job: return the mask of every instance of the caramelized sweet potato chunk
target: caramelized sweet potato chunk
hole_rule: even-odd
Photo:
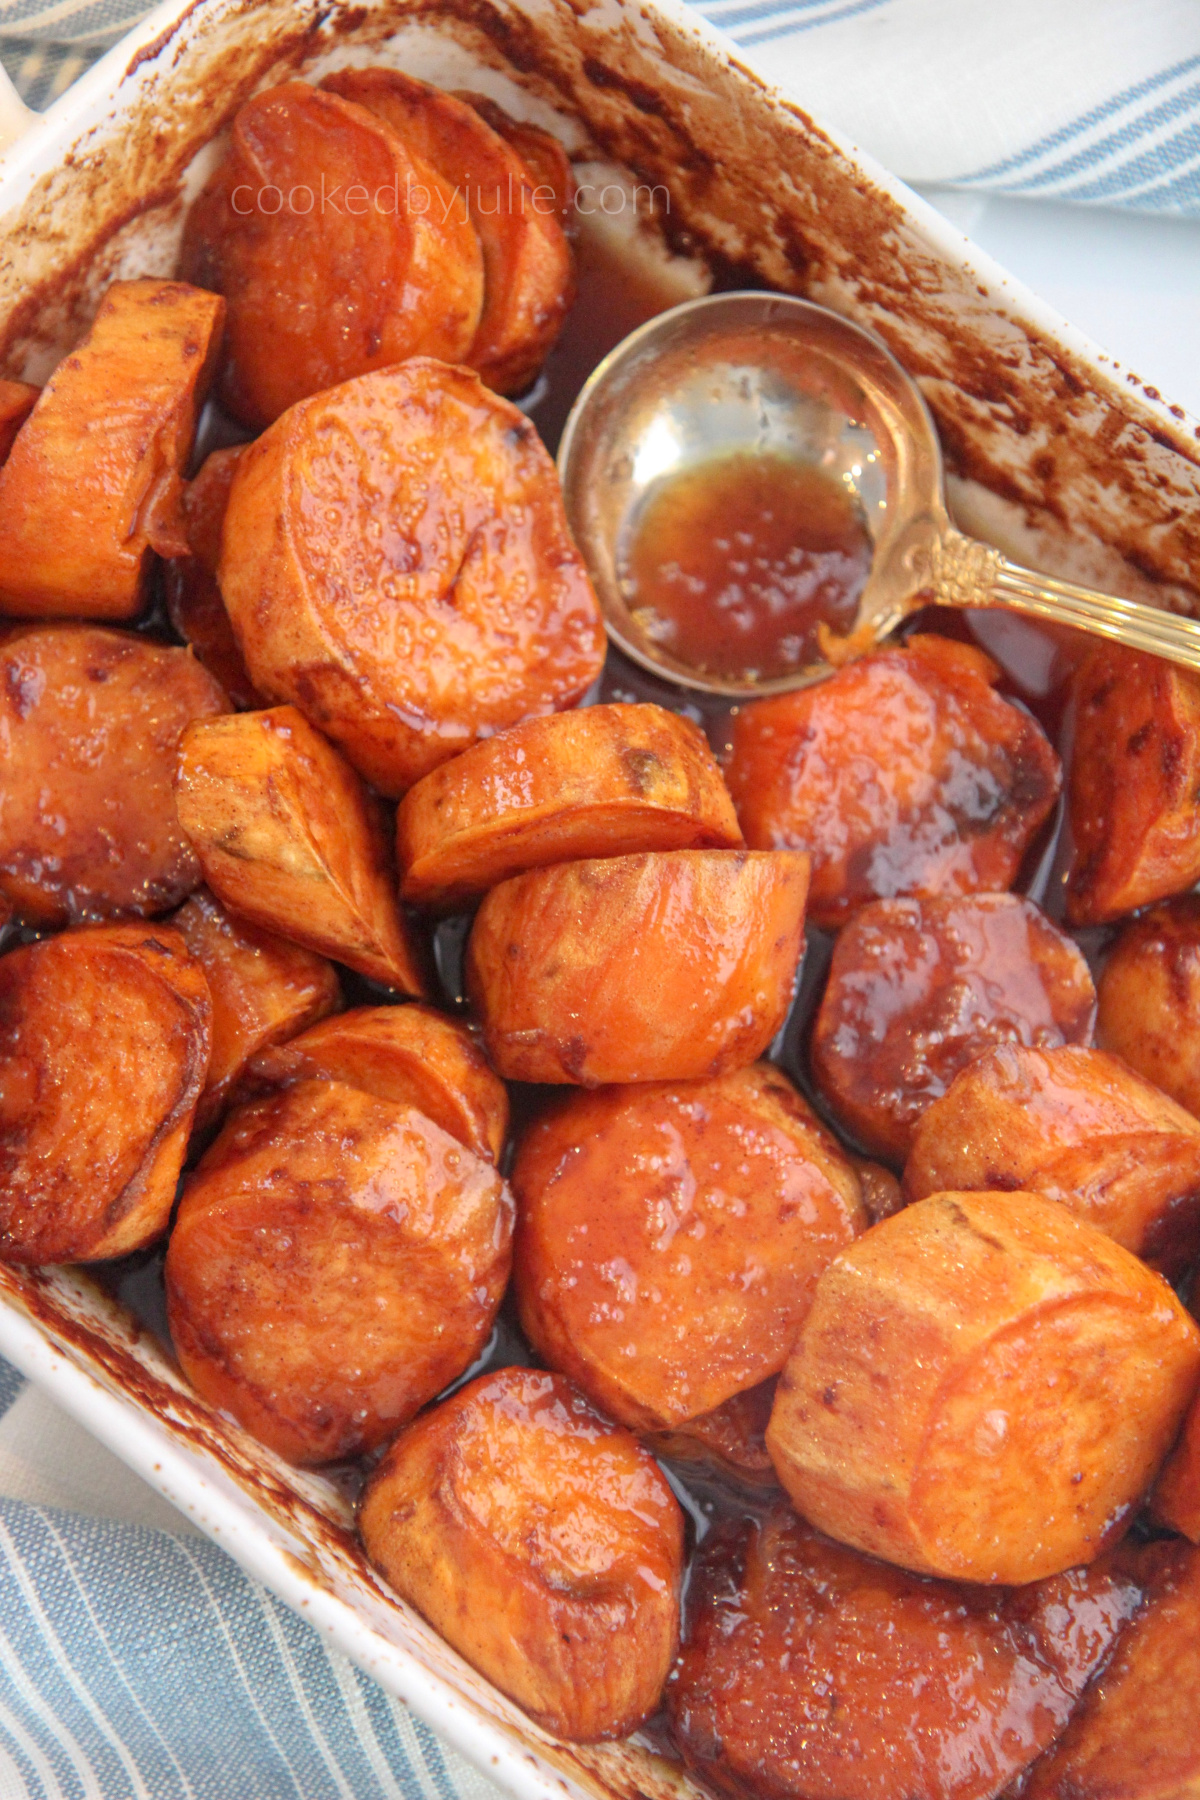
[[[549,190],[554,202],[554,211],[568,237],[572,236],[575,184],[570,162],[563,146],[551,133],[527,121],[515,118],[489,98],[474,92],[459,90],[456,97],[470,105],[500,137],[510,144],[520,158],[535,189]]]
[[[21,1263],[92,1261],[122,1256],[151,1243],[166,1230],[194,1114],[209,1062],[211,1006],[204,974],[178,934],[168,927],[125,924],[86,927],[11,950],[0,959],[0,1260]]]
[[[764,1440],[776,1390],[776,1380],[772,1378],[723,1402],[720,1406],[668,1430],[642,1434],[656,1456],[694,1467],[701,1475],[715,1475],[755,1488],[778,1487],[777,1478]]]
[[[739,846],[742,840],[731,800],[703,735],[691,721],[651,704],[610,704],[534,719],[478,744],[431,772],[406,794],[397,814],[397,855],[405,900],[445,910],[531,867],[642,851]]]
[[[223,713],[228,705],[222,690],[188,652],[130,634],[84,626],[28,626],[9,633],[0,648],[0,886],[27,920],[47,924],[122,914],[153,915],[177,905],[201,880],[199,863],[177,820],[172,781],[180,736],[189,722]]]
[[[185,222],[181,266],[186,278],[225,296],[229,314],[220,394],[231,413],[255,429],[268,425],[290,406],[352,377],[422,354],[460,362],[475,338],[483,303],[483,259],[477,235],[461,199],[374,114],[306,83],[291,80],[253,97],[235,117],[228,153],[194,203]]]
[[[177,282],[138,280],[110,285],[86,339],[62,361],[41,393],[0,470],[0,610],[22,618],[61,615],[114,620],[131,619],[142,607],[152,550],[170,556],[186,548],[180,507],[183,470],[191,451],[197,414],[207,391],[220,345],[225,303],[217,296]]]
[[[745,705],[734,720],[728,778],[747,842],[754,847],[805,849],[814,859],[809,913],[815,924],[836,929],[864,902],[904,895],[926,896],[1006,889],[1016,877],[1025,850],[1054,805],[1062,779],[1058,758],[1036,721],[992,691],[998,668],[975,647],[926,634],[867,656],[812,687]]]
[[[1098,643],[1074,678],[1075,734],[1069,785],[1068,814],[1075,849],[1067,890],[1067,918],[1075,925],[1101,924],[1153,901],[1183,892],[1200,878],[1200,677],[1156,657]]]
[[[21,426],[29,415],[40,394],[39,388],[23,382],[0,378],[0,466],[6,460]]]
[[[513,1269],[522,1326],[541,1358],[570,1376],[610,1415],[639,1431],[675,1426],[710,1411],[780,1371],[790,1353],[822,1269],[868,1225],[856,1177],[844,1155],[781,1072],[764,1063],[707,1081],[677,1085],[650,1084],[571,1095],[535,1124],[520,1144],[511,1179],[520,1214]]]
[[[718,1793],[742,1800],[990,1800],[1053,1740],[1141,1597],[1136,1582],[1106,1566],[1071,1572],[1013,1592],[991,1592],[904,1573],[830,1542],[780,1505],[761,1521],[731,1520],[710,1533],[699,1550],[689,1584],[685,1641],[666,1697],[675,1736],[689,1765]]]
[[[289,1461],[308,1465],[361,1454],[386,1440],[473,1361],[488,1336],[509,1270],[512,1202],[497,1172],[420,1113],[335,1082],[312,1080],[235,1112],[189,1182],[168,1247],[166,1277],[170,1331],[181,1365],[204,1400],[233,1414],[249,1432]]]
[[[484,267],[484,307],[470,348],[459,360],[476,369],[488,386],[504,394],[519,394],[529,386],[558,335],[574,294],[572,255],[560,221],[556,196],[537,187],[517,152],[465,101],[393,69],[381,67],[363,70],[346,69],[324,79],[323,87],[377,115],[418,157],[434,168],[459,205],[464,204],[479,237]]]
[[[199,858],[208,886],[233,913],[407,994],[423,994],[425,979],[396,901],[383,810],[346,761],[290,706],[200,722],[186,731],[180,747],[176,780],[177,815]]]
[[[1181,1435],[1162,1469],[1151,1500],[1151,1511],[1158,1521],[1190,1539],[1193,1543],[1200,1544],[1200,1392],[1189,1410]]]
[[[182,493],[183,520],[189,554],[169,559],[164,570],[168,614],[176,631],[190,644],[200,662],[216,678],[237,709],[261,708],[265,703],[251,684],[220,592],[217,576],[223,521],[232,482],[243,446],[214,450]]]
[[[675,851],[571,863],[528,872],[493,888],[478,911],[468,946],[466,977],[492,1063],[505,1079],[594,1087],[605,1083],[700,1079],[747,1066],[763,1053],[786,1016],[802,945],[808,858],[789,852]]]
[[[1172,1278],[1182,1275],[1200,1252],[1200,1122],[1112,1056],[1097,1050],[1068,1045],[1045,1050],[1004,1043],[972,1062],[919,1119],[903,1180],[909,1200],[948,1190],[1020,1190],[1036,1192],[1057,1201]]]
[[[1157,906],[1125,926],[1110,953],[1098,983],[1097,1041],[1195,1115],[1200,1115],[1200,896],[1184,895]]]
[[[580,699],[604,663],[604,633],[590,581],[569,536],[555,470],[531,423],[469,372],[421,358],[341,386],[294,408],[243,454],[230,496],[220,571],[220,585],[252,678],[272,699],[293,701],[381,791],[393,796],[477,739],[533,715],[571,706]]]
[[[211,894],[201,889],[174,916],[172,923],[204,971],[212,1001],[212,1041],[208,1073],[195,1120],[203,1128],[219,1115],[232,1088],[252,1056],[303,1031],[337,1006],[341,995],[336,971],[326,959],[230,915]]]
[[[825,1271],[778,1390],[766,1441],[782,1483],[803,1517],[839,1540],[913,1570],[969,1581],[1021,1584],[1094,1560],[1122,1531],[1171,1445],[1200,1376],[1200,1332],[1166,1283],[1133,1255],[1053,1202],[1029,1193],[946,1193],[916,1202],[844,1250]]]
[[[250,1095],[303,1080],[334,1079],[393,1103],[415,1107],[481,1158],[498,1163],[507,1134],[509,1113],[507,1093],[468,1031],[430,1006],[419,1005],[364,1007],[350,1010],[256,1056],[247,1071],[242,1091]]]
[[[839,1122],[876,1156],[899,1165],[910,1152],[918,1119],[971,1061],[998,1043],[1015,1042],[1040,1047],[1089,1041],[1095,1012],[1095,989],[1083,954],[1032,902],[1006,893],[957,898],[885,900],[863,907],[838,938],[813,1033],[810,1057],[815,1078]]]
[[[563,1377],[525,1368],[509,1368],[480,1377],[420,1419],[391,1446],[367,1485],[358,1522],[367,1555],[396,1591],[418,1609],[462,1656],[548,1729],[564,1737],[587,1741],[626,1735],[656,1708],[676,1648],[683,1553],[682,1513],[662,1474],[630,1435],[604,1418]]]

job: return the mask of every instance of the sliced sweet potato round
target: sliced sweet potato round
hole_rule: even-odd
[[[0,1260],[21,1263],[94,1261],[126,1255],[155,1241],[167,1228],[195,1109],[204,1084],[210,1050],[211,1004],[203,971],[175,930],[161,925],[93,925],[11,950],[0,959]]]
[[[479,236],[484,266],[484,306],[470,349],[459,359],[477,370],[488,386],[504,394],[520,394],[530,385],[559,333],[574,294],[572,255],[559,218],[557,196],[543,194],[514,150],[471,104],[392,68],[346,69],[324,79],[323,87],[379,116],[417,157],[432,166],[469,216]]]
[[[249,1432],[289,1461],[308,1465],[358,1455],[387,1440],[473,1360],[487,1338],[508,1277],[513,1203],[494,1167],[473,1155],[422,1114],[330,1080],[301,1083],[234,1113],[187,1185],[165,1262],[171,1336],[184,1371],[203,1398],[235,1416]]]
[[[221,589],[255,686],[274,699],[293,701],[383,793],[395,795],[482,735],[577,702],[601,669],[605,642],[598,604],[568,531],[557,476],[531,422],[466,371],[417,357],[403,365],[355,380],[295,407],[243,454],[230,496],[220,571]]]
[[[1157,906],[1124,927],[1108,957],[1098,983],[1097,1041],[1191,1112],[1200,1116],[1200,895],[1184,895]]]
[[[539,203],[552,198],[556,215],[566,234],[571,237],[574,223],[575,182],[570,162],[562,143],[549,132],[525,120],[515,118],[497,103],[478,93],[458,89],[456,97],[473,107],[491,128],[514,149],[524,165]]]
[[[1200,1375],[1200,1332],[1164,1280],[1127,1251],[1053,1202],[1029,1193],[944,1193],[915,1203],[850,1245],[826,1269],[778,1389],[766,1440],[781,1481],[803,1517],[841,1541],[907,1568],[967,1581],[1023,1584],[1093,1560],[1123,1532],[1175,1437]]]
[[[532,1126],[521,1142],[511,1177],[520,1212],[513,1273],[522,1326],[541,1358],[576,1381],[609,1415],[639,1431],[672,1427],[706,1413],[780,1371],[790,1353],[822,1269],[868,1225],[856,1174],[781,1071],[758,1064],[712,1080],[678,1085],[647,1084],[572,1095]]]
[[[866,656],[812,687],[745,705],[735,717],[727,776],[747,842],[754,847],[805,849],[814,859],[809,913],[815,924],[835,929],[865,902],[884,898],[997,891],[1010,887],[1032,839],[1053,807],[1062,781],[1058,758],[1038,723],[992,691],[1000,671],[980,650],[926,634]]]
[[[179,820],[198,856],[208,886],[233,914],[406,993],[420,995],[426,986],[419,956],[397,904],[383,809],[348,764],[291,706],[227,716],[190,727],[180,744],[175,794]]]
[[[169,618],[176,631],[190,644],[197,658],[219,683],[237,709],[261,708],[265,703],[251,683],[216,581],[222,530],[228,495],[243,446],[214,450],[182,493],[183,520],[189,555],[170,558],[164,566],[164,581]]]
[[[200,865],[176,815],[172,782],[180,737],[188,723],[227,711],[226,695],[187,650],[157,644],[143,637],[83,625],[19,627],[0,644],[0,887],[28,920],[45,925],[124,914],[154,915],[177,905],[201,881]]]
[[[405,796],[397,814],[397,855],[404,899],[422,906],[448,910],[530,867],[653,850],[737,847],[742,841],[731,799],[702,733],[691,721],[651,704],[610,704],[534,719],[478,744],[427,775]]]
[[[561,1376],[511,1367],[478,1378],[411,1426],[389,1449],[368,1483],[359,1511],[359,1528],[368,1557],[395,1590],[419,1610],[463,1657],[547,1728],[563,1737],[587,1741],[626,1735],[655,1710],[676,1648],[683,1553],[683,1519],[678,1503],[649,1454],[625,1431],[606,1420]]]
[[[84,341],[60,363],[37,400],[0,470],[0,610],[19,617],[62,616],[116,620],[131,619],[142,609],[153,551],[171,556],[186,549],[181,511],[182,475],[193,444],[196,419],[214,370],[221,340],[225,304],[218,296],[178,282],[141,280],[111,284]]]
[[[1011,1593],[990,1592],[904,1573],[832,1543],[780,1505],[761,1520],[729,1520],[706,1537],[690,1575],[684,1644],[665,1699],[684,1760],[717,1792],[737,1800],[883,1800],[883,1796],[920,1795],[922,1800],[990,1800],[1051,1743],[1141,1599],[1137,1582],[1107,1566],[1077,1570]]]
[[[1017,1189],[1036,1192],[1057,1201],[1174,1279],[1200,1255],[1200,1122],[1114,1057],[1094,1049],[1065,1045],[1046,1050],[1004,1043],[973,1061],[919,1119],[903,1179],[909,1200],[948,1190]]]
[[[418,354],[459,362],[471,348],[483,306],[483,259],[477,234],[462,204],[434,170],[372,113],[306,83],[291,80],[253,97],[235,117],[228,153],[187,213],[180,262],[186,278],[225,296],[229,310],[220,393],[229,411],[253,428],[267,426],[289,407],[342,381]]]
[[[507,1093],[468,1030],[427,1005],[415,1005],[353,1008],[253,1057],[240,1089],[246,1098],[302,1080],[334,1079],[386,1100],[416,1108],[480,1157],[498,1163],[507,1136],[509,1113]]]
[[[1083,953],[1031,902],[1008,893],[958,897],[880,901],[862,908],[838,938],[813,1034],[810,1054],[814,1076],[836,1119],[874,1155],[899,1166],[910,1152],[918,1118],[972,1060],[999,1043],[1014,1042],[1041,1047],[1090,1041],[1095,1011],[1095,989]]]
[[[592,1087],[607,1083],[700,1079],[747,1066],[762,1055],[787,1013],[802,945],[807,857],[786,852],[674,851],[570,863],[524,873],[491,890],[476,916],[467,951],[466,976],[492,1064],[505,1079]]]
[[[40,394],[40,388],[23,382],[0,378],[0,465],[6,460],[21,426],[29,415]]]
[[[1162,1470],[1151,1499],[1151,1512],[1157,1521],[1190,1539],[1193,1543],[1200,1544],[1200,1392],[1189,1410],[1181,1434]]]

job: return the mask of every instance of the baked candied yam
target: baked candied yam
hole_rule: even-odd
[[[1023,1584],[1093,1560],[1121,1534],[1172,1444],[1200,1375],[1200,1332],[1160,1275],[1062,1206],[1030,1193],[946,1193],[918,1201],[866,1233],[827,1267],[779,1385],[766,1440],[781,1481],[802,1516],[841,1541],[909,1569],[967,1581]]]
[[[546,1728],[564,1738],[589,1741],[626,1735],[656,1709],[677,1644],[684,1525],[678,1503],[650,1455],[623,1429],[608,1422],[561,1376],[521,1367],[481,1376],[412,1425],[388,1450],[364,1491],[358,1526],[369,1560],[463,1657]]]
[[[665,1696],[674,1734],[687,1763],[717,1792],[737,1800],[885,1800],[905,1794],[928,1800],[991,1800],[1054,1739],[1141,1597],[1136,1581],[1108,1567],[1076,1570],[1009,1594],[908,1575],[833,1543],[779,1505],[760,1520],[725,1521],[704,1539],[690,1574],[684,1644]]]
[[[178,933],[163,925],[122,924],[85,927],[10,950],[0,960],[0,1260],[19,1263],[80,1262],[120,1257],[152,1243],[166,1230],[197,1102],[204,1084],[210,1049],[211,1005],[204,973]]]
[[[402,873],[401,896],[414,904],[446,910],[531,867],[645,851],[740,846],[742,839],[730,796],[702,733],[691,721],[651,704],[609,704],[533,719],[478,744],[431,772],[405,795],[397,814],[397,860]]]
[[[1122,1563],[1145,1586],[1145,1605],[1120,1634],[1112,1659],[1088,1687],[1060,1739],[1032,1769],[1022,1800],[1193,1800],[1200,1792],[1200,1731],[1196,1730],[1200,1701],[1200,1553],[1191,1545],[1160,1541],[1120,1555]]]
[[[1193,1114],[1200,1114],[1200,896],[1186,894],[1161,904],[1124,926],[1109,954],[1098,983],[1097,1041]]]
[[[340,1083],[312,1080],[234,1112],[186,1187],[165,1262],[169,1326],[181,1367],[203,1399],[233,1415],[251,1434],[291,1462],[310,1465],[360,1455],[385,1441],[472,1362],[485,1343],[505,1288],[510,1260],[512,1201],[494,1166],[474,1156],[424,1115]]]
[[[862,908],[839,935],[811,1040],[811,1066],[819,1088],[839,1123],[873,1155],[899,1166],[910,1152],[918,1119],[970,1062],[1000,1042],[1042,1047],[1091,1041],[1096,991],[1082,952],[1030,901],[1008,894],[879,901]]]
[[[203,969],[212,1000],[212,1039],[208,1073],[196,1115],[197,1126],[206,1126],[220,1114],[235,1083],[253,1057],[268,1046],[283,1043],[334,1010],[341,998],[337,970],[323,957],[230,915],[210,893],[201,889],[174,916],[171,922]]]
[[[420,960],[397,903],[383,810],[349,765],[294,708],[285,706],[200,722],[185,732],[177,758],[176,799],[179,821],[195,849],[210,889],[231,912],[267,930],[344,964],[405,994],[422,995],[425,985]]]
[[[779,1372],[788,1358],[823,1268],[868,1225],[857,1177],[839,1148],[780,1070],[761,1063],[711,1080],[678,1085],[648,1084],[571,1095],[533,1125],[520,1144],[511,1176],[520,1219],[514,1253],[514,1283],[522,1326],[541,1359],[571,1377],[609,1415],[637,1430],[659,1430],[693,1420]]]
[[[1200,677],[1150,655],[1099,644],[1076,673],[1072,687],[1076,722],[1067,803],[1074,855],[1067,886],[1067,918],[1074,925],[1104,924],[1151,902],[1183,892],[1200,878]]]
[[[816,925],[836,929],[860,906],[875,899],[1004,890],[1016,879],[1026,849],[1054,806],[1062,781],[1058,758],[1038,723],[992,691],[999,671],[977,648],[933,636],[920,636],[858,660],[817,685],[743,706],[733,722],[728,778],[746,840],[752,847],[805,849],[814,860],[808,912]]]
[[[762,1055],[787,1014],[802,946],[808,859],[801,854],[732,851],[673,851],[563,864],[522,874],[491,890],[476,915],[466,956],[466,979],[492,1065],[504,1079],[593,1087],[601,1084],[710,1078],[748,1065]]]
[[[558,335],[574,295],[573,257],[559,217],[557,196],[537,187],[518,152],[468,102],[392,68],[347,69],[325,78],[322,87],[378,116],[417,157],[434,168],[458,205],[464,205],[479,237],[484,269],[484,305],[471,346],[459,360],[476,369],[488,386],[504,394],[520,394],[531,384]]]
[[[293,404],[353,377],[421,354],[458,362],[468,353],[479,323],[484,295],[483,259],[477,234],[463,206],[435,172],[374,115],[331,93],[294,80],[257,94],[234,119],[228,153],[188,212],[180,263],[186,278],[225,296],[229,313],[219,391],[233,415],[256,429],[268,425]]]
[[[470,91],[456,90],[456,97],[474,108],[487,124],[517,152],[533,185],[536,200],[553,200],[554,212],[569,238],[572,234],[574,216],[575,182],[570,162],[562,143],[549,132],[527,121],[515,118],[488,97]]]
[[[213,451],[183,492],[182,507],[189,555],[170,558],[163,568],[168,614],[175,630],[189,643],[198,659],[220,684],[237,709],[261,708],[265,703],[251,683],[221,595],[217,579],[222,527],[230,488],[242,449],[242,445]]]
[[[1057,1201],[1174,1280],[1200,1255],[1200,1122],[1113,1056],[1094,1049],[1068,1045],[1045,1050],[1005,1043],[973,1061],[919,1119],[904,1175],[904,1191],[911,1201],[942,1191],[1016,1189],[1036,1192]]]
[[[263,1051],[250,1063],[242,1088],[246,1094],[266,1091],[302,1080],[334,1079],[391,1102],[415,1107],[481,1158],[498,1163],[508,1131],[509,1109],[507,1093],[469,1032],[434,1008],[420,1004],[356,1008],[324,1021],[290,1041]]]
[[[58,365],[22,427],[0,472],[0,610],[18,617],[68,616],[114,620],[132,619],[143,607],[152,554],[175,555],[186,549],[181,510],[182,475],[193,444],[197,414],[210,384],[221,342],[224,303],[218,296],[178,282],[145,279],[111,284],[84,341]]]
[[[40,388],[23,382],[0,378],[0,466],[6,460],[21,426],[29,415],[40,394]]]
[[[669,1430],[641,1434],[656,1456],[688,1466],[702,1477],[713,1476],[755,1489],[777,1488],[778,1482],[764,1439],[774,1399],[776,1382],[773,1378],[728,1399],[718,1407]]]
[[[905,1201],[900,1182],[890,1169],[872,1160],[851,1154],[847,1157],[858,1176],[863,1206],[871,1223],[876,1223],[900,1210]]]
[[[481,737],[535,715],[574,706],[600,671],[606,646],[598,604],[568,530],[556,473],[532,423],[468,372],[421,357],[335,389],[294,408],[242,455],[226,517],[220,584],[251,676],[263,694],[295,703],[381,792],[394,796]]]
[[[228,701],[219,686],[185,649],[158,644],[145,637],[90,626],[59,625],[17,627],[0,644],[0,885],[22,916],[37,924],[52,924],[124,914],[155,915],[176,906],[201,881],[200,865],[176,815],[172,783],[180,736],[189,723],[226,712]]]
[[[1188,1412],[1182,1432],[1161,1471],[1150,1501],[1151,1512],[1156,1521],[1189,1538],[1193,1543],[1200,1544],[1200,1392]]]

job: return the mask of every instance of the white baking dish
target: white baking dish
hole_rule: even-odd
[[[0,369],[38,380],[81,332],[97,293],[113,276],[170,272],[184,203],[207,163],[204,150],[253,88],[292,73],[388,59],[448,86],[476,88],[560,131],[572,148],[626,164],[644,184],[670,190],[669,231],[754,279],[815,297],[876,328],[922,382],[949,452],[952,502],[961,522],[1033,565],[1177,608],[1200,611],[1200,426],[1109,361],[917,199],[745,69],[727,42],[671,0],[461,0],[422,6],[398,0],[168,0],[0,156]],[[347,1501],[333,1482],[293,1472],[193,1399],[156,1339],[76,1272],[0,1270],[0,1350],[193,1520],[492,1778],[528,1800],[566,1789],[658,1800],[691,1788],[676,1768],[636,1743],[582,1749],[554,1743],[470,1670],[415,1616],[389,1598],[356,1551]]]

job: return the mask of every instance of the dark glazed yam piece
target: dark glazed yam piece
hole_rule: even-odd
[[[734,720],[727,776],[747,842],[756,848],[805,849],[814,861],[808,914],[816,925],[836,929],[858,907],[871,900],[1005,890],[1016,879],[1025,851],[1053,807],[1062,782],[1058,757],[1036,721],[992,691],[999,669],[975,647],[932,636],[919,636],[856,661],[813,687],[745,705]]]
[[[0,611],[22,617],[68,616],[112,620],[130,620],[143,608],[152,552],[171,557],[186,550],[181,509],[182,475],[193,445],[196,419],[210,383],[220,346],[225,303],[217,296],[175,281],[139,280],[111,284],[84,341],[58,365],[20,431],[0,471]]]
[[[218,680],[236,709],[261,708],[265,703],[250,681],[216,580],[223,522],[230,489],[243,446],[214,450],[182,493],[183,520],[189,555],[173,557],[163,567],[168,613],[174,629],[189,643],[201,664]]]
[[[860,1156],[850,1155],[848,1159],[858,1176],[863,1205],[871,1223],[876,1223],[900,1210],[905,1203],[900,1182],[892,1171],[881,1164]]]
[[[667,1431],[641,1434],[656,1456],[692,1467],[701,1477],[714,1475],[754,1489],[778,1488],[778,1481],[764,1439],[773,1404],[777,1384],[773,1378],[729,1399],[720,1406]]]
[[[211,1005],[204,974],[177,932],[163,925],[125,924],[86,927],[11,950],[0,959],[0,1261],[32,1264],[102,1260],[126,1255],[154,1242],[166,1230],[194,1115],[209,1060]]]
[[[919,1120],[903,1180],[910,1201],[948,1190],[1026,1190],[1056,1201],[1176,1280],[1200,1255],[1200,1122],[1114,1057],[1098,1050],[1069,1045],[1044,1051],[1006,1043],[973,1061]]]
[[[468,1030],[427,1005],[364,1007],[349,1010],[253,1058],[241,1087],[246,1098],[303,1080],[334,1079],[393,1103],[415,1107],[481,1158],[498,1163],[508,1131],[509,1107],[507,1093]]]
[[[189,211],[184,229],[180,266],[188,279],[225,296],[229,315],[220,394],[230,412],[256,430],[270,424],[290,406],[349,379],[420,354],[460,362],[474,341],[483,303],[483,261],[479,240],[461,203],[430,167],[370,112],[303,82],[291,80],[250,99],[234,120],[228,152]]]
[[[655,1710],[676,1650],[683,1555],[683,1519],[678,1503],[650,1455],[625,1431],[602,1417],[563,1377],[526,1368],[509,1368],[480,1377],[421,1418],[391,1446],[369,1481],[359,1509],[359,1530],[369,1559],[401,1596],[420,1611],[455,1650],[550,1732],[584,1742],[627,1735]]]
[[[426,985],[419,956],[398,906],[383,808],[344,759],[292,707],[227,716],[190,728],[181,742],[176,779],[177,815],[199,858],[207,884],[231,913],[407,994],[421,995]]]
[[[145,916],[165,912],[185,898],[201,880],[200,865],[176,815],[172,784],[180,737],[188,723],[224,713],[229,705],[223,691],[187,650],[158,644],[144,637],[84,625],[18,627],[0,643],[0,885],[19,913],[35,924],[54,924],[126,914]]]
[[[1162,1469],[1150,1502],[1151,1515],[1156,1522],[1182,1534],[1196,1544],[1200,1544],[1200,1391],[1189,1410],[1180,1436]]]
[[[495,102],[480,94],[459,90],[455,96],[470,105],[498,135],[514,149],[524,165],[539,202],[544,198],[553,197],[554,212],[569,238],[577,221],[574,216],[575,183],[571,165],[563,145],[549,132],[527,121],[514,118]]]
[[[580,700],[604,663],[605,640],[597,600],[568,531],[556,473],[532,423],[467,371],[420,358],[324,393],[294,408],[244,454],[229,498],[220,585],[251,675],[261,692],[296,704],[381,792],[394,796],[476,740],[534,715],[566,708]]]
[[[233,1087],[252,1057],[266,1048],[295,1036],[335,1009],[340,1000],[339,980],[333,965],[323,957],[228,914],[211,893],[201,889],[174,916],[171,922],[203,969],[212,1000],[212,1042],[207,1078],[196,1114],[196,1125],[203,1128],[219,1116]]]
[[[874,1155],[899,1166],[910,1152],[918,1119],[970,1062],[999,1043],[1015,1042],[1042,1048],[1090,1041],[1095,1011],[1095,989],[1083,953],[1032,902],[1006,893],[956,898],[880,901],[863,908],[839,936],[813,1032],[811,1059],[814,1076],[836,1119]]]
[[[6,460],[21,427],[35,405],[41,390],[37,387],[23,382],[0,378],[0,466]]]
[[[1157,906],[1123,928],[1105,963],[1098,985],[1097,1041],[1193,1114],[1200,1115],[1200,895],[1184,895]]]
[[[528,872],[492,889],[477,913],[465,958],[467,982],[492,1064],[504,1079],[592,1087],[610,1083],[702,1079],[745,1067],[762,1055],[787,1014],[802,946],[808,859],[799,854],[728,851],[676,851],[572,863]]]
[[[459,360],[476,369],[488,386],[503,394],[520,394],[530,386],[559,333],[575,292],[571,250],[559,218],[556,196],[539,191],[519,155],[474,107],[453,95],[391,68],[346,69],[324,79],[322,87],[378,116],[415,155],[435,169],[459,207],[464,206],[479,236],[484,268],[484,307],[470,348]]]
[[[183,1370],[205,1401],[232,1414],[251,1434],[290,1462],[310,1465],[359,1455],[384,1442],[471,1364],[487,1339],[509,1272],[512,1202],[494,1166],[476,1157],[422,1114],[332,1081],[301,1083],[234,1113],[188,1183],[168,1249],[165,1271],[171,1336]]]
[[[1164,1280],[1119,1245],[1041,1196],[1022,1193],[947,1193],[919,1201],[870,1230],[827,1268],[779,1386],[766,1441],[781,1481],[801,1515],[842,1542],[916,1571],[969,1581],[1020,1585],[1092,1561],[1121,1535],[1169,1449],[1200,1377],[1200,1332]]]
[[[1108,1566],[1078,1570],[1010,1592],[993,1592],[911,1575],[832,1543],[780,1505],[762,1520],[725,1521],[704,1540],[690,1576],[684,1646],[666,1692],[670,1720],[687,1764],[716,1792],[736,1800],[991,1800],[1063,1731],[1081,1692],[1141,1599],[1137,1583]]]
[[[534,1124],[521,1143],[511,1176],[520,1219],[514,1255],[515,1287],[523,1329],[541,1358],[576,1381],[609,1415],[639,1431],[680,1426],[778,1373],[793,1347],[821,1272],[868,1225],[857,1178],[844,1155],[781,1072],[764,1063],[711,1080],[680,1085],[646,1084],[573,1094]]]
[[[1067,888],[1067,918],[1077,926],[1105,923],[1153,901],[1181,893],[1200,878],[1200,676],[1152,656],[1102,644],[1093,649],[1073,680],[1075,731],[1069,786],[1068,813],[1075,855]]]
[[[478,744],[431,772],[404,797],[397,814],[397,854],[403,898],[415,904],[446,910],[532,867],[648,851],[739,847],[743,841],[730,797],[703,734],[691,721],[651,704],[609,704],[533,719]]]

